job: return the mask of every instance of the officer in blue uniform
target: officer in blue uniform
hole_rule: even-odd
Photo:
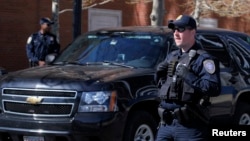
[[[219,95],[220,91],[219,62],[217,59],[202,49],[202,47],[196,42],[195,37],[197,25],[195,20],[191,16],[185,15],[181,15],[175,20],[170,20],[168,26],[171,30],[172,28],[175,45],[179,48],[168,55],[165,60],[158,65],[155,77],[155,81],[157,81],[159,85],[159,96],[161,100],[158,110],[161,120],[158,130],[156,141],[185,141],[189,140],[196,141],[203,141],[207,140],[208,131],[207,127],[207,123],[209,119],[209,116],[207,112],[207,107],[209,104],[209,97]]]
[[[58,54],[60,50],[60,46],[55,35],[50,32],[50,28],[51,26],[54,22],[49,19],[50,18],[45,17],[40,19],[40,26],[41,26],[40,30],[36,33],[33,34],[28,38],[26,46],[26,51],[29,62],[30,67],[39,66],[44,66],[45,64],[45,59],[46,55],[53,53]]]

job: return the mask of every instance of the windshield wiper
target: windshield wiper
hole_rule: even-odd
[[[107,63],[113,65],[125,67],[130,68],[136,68],[133,66],[131,66],[119,63],[110,61],[103,61],[103,63]]]
[[[52,64],[57,65],[65,65],[69,64],[78,65],[82,65],[82,64],[76,61],[70,61],[72,62],[67,61],[63,61],[61,62],[56,62]]]
[[[133,66],[131,66],[115,62],[110,61],[96,62],[89,62],[83,63],[83,64],[76,61],[70,61],[72,62],[65,61],[61,61],[63,62],[56,62],[52,64],[57,65],[65,65],[69,64],[76,65],[97,65],[95,64],[100,65],[106,65],[104,64],[111,65],[120,66],[130,68],[136,68]]]

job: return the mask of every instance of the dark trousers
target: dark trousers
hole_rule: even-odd
[[[208,139],[208,135],[207,137],[208,132],[208,128],[206,124],[205,124],[200,121],[191,121],[190,123],[186,123],[185,125],[180,124],[177,119],[173,119],[173,122],[170,124],[160,125],[155,141],[207,141]]]

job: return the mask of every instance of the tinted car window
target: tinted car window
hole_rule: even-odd
[[[246,43],[244,44],[248,44],[246,45],[250,46],[250,37],[248,36],[237,36],[239,37],[235,37],[235,38],[244,42]]]
[[[250,51],[249,49],[244,47],[245,46],[240,45],[240,43],[231,41],[232,40],[229,40],[229,44],[233,54],[234,54],[235,58],[234,56],[236,62],[239,66],[240,67],[244,70],[242,71],[250,72],[250,58],[249,53],[250,55]]]
[[[80,64],[85,64],[91,62],[111,62],[118,63],[131,66],[136,67],[150,68],[156,66],[160,55],[164,58],[163,52],[165,53],[167,52],[162,50],[166,47],[166,37],[163,33],[162,35],[157,34],[141,33],[111,32],[113,33],[105,33],[87,34],[78,38],[76,41],[71,44],[55,62],[55,63],[62,62],[74,62]]]
[[[208,34],[209,35],[203,34],[199,34],[197,37],[197,38],[199,42],[205,50],[209,52],[211,54],[219,59],[222,64],[226,67],[229,67],[230,65],[230,60],[231,60],[229,55],[226,49],[226,47],[225,43],[221,40],[221,38],[215,34],[212,35]]]

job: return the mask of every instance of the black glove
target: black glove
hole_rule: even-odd
[[[183,64],[179,64],[176,69],[176,72],[175,72],[177,76],[182,77],[180,78],[184,78],[188,75],[189,71],[187,67]]]
[[[158,88],[160,88],[165,81],[166,79],[166,75],[164,71],[157,71],[154,76],[154,81],[156,85],[157,83]]]

